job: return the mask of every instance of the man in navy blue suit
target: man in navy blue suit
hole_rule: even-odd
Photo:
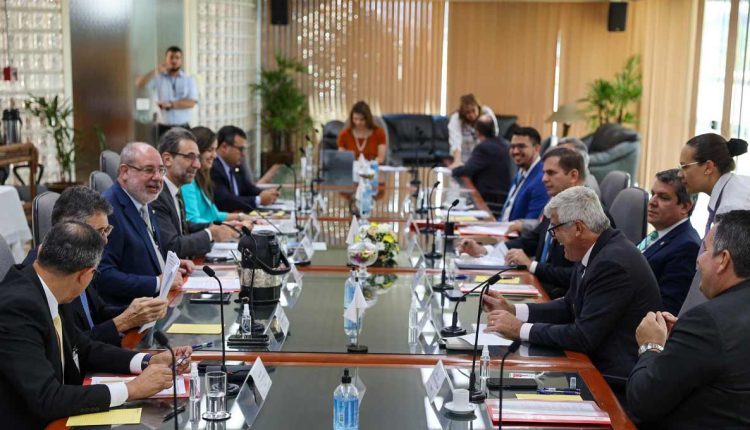
[[[655,229],[637,245],[647,259],[659,285],[664,310],[677,316],[686,297],[696,270],[695,262],[700,246],[700,237],[691,224],[689,218],[693,208],[693,200],[678,176],[677,168],[658,173],[651,190],[652,195],[648,205],[648,221]]]
[[[512,221],[518,219],[538,219],[549,199],[546,189],[542,181],[543,171],[540,157],[541,139],[537,130],[531,127],[519,127],[514,130],[510,146],[510,156],[518,167],[518,171],[512,182],[510,190],[501,212],[500,221]]]
[[[122,151],[117,182],[103,194],[113,207],[113,211],[109,218],[109,222],[113,227],[99,267],[100,274],[97,283],[98,290],[103,299],[111,304],[128,305],[134,298],[155,296],[160,290],[161,277],[166,253],[162,246],[156,217],[149,204],[157,198],[163,187],[163,178],[166,172],[161,156],[156,149],[148,144],[136,142],[127,145]],[[189,273],[193,267],[191,262],[182,260],[182,268]],[[170,288],[176,288],[182,285],[181,277],[177,276]]]

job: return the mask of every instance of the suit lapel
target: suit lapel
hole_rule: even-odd
[[[116,195],[121,206],[126,219],[137,232],[144,244],[151,258],[152,263],[157,273],[161,272],[161,268],[153,245],[151,241],[150,234],[146,225],[129,197],[117,182],[114,186]],[[153,228],[158,232],[152,212],[150,207],[148,208],[152,223]]]
[[[579,315],[582,305],[586,290],[586,280],[595,261],[596,257],[600,251],[616,233],[613,229],[607,229],[598,238],[594,245],[588,260],[587,265],[584,270],[582,263],[576,263],[575,275],[578,283],[578,288],[576,292],[575,311],[577,317]]]
[[[60,351],[56,333],[52,319],[49,310],[49,305],[40,280],[31,264],[22,269],[22,273],[34,284],[35,290],[40,297],[39,303],[43,303],[44,309],[42,313],[43,324],[46,329],[46,350],[52,354],[48,354],[48,358],[52,361],[56,377],[59,381],[63,382],[63,368],[60,359]]]
[[[173,225],[178,226],[178,232],[181,226],[180,219],[178,216],[173,199],[166,184],[165,184],[163,189],[161,193],[159,194],[158,199],[160,199],[162,204],[165,205],[169,212],[170,219]]]
[[[648,259],[652,258],[668,245],[674,239],[685,233],[687,225],[690,221],[689,220],[684,222],[672,230],[666,235],[662,238],[660,238],[645,250],[644,249],[643,255]]]

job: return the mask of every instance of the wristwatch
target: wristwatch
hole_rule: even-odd
[[[145,354],[145,355],[142,360],[141,365],[141,371],[144,371],[149,364],[152,357],[152,354]]]
[[[658,352],[662,352],[664,348],[663,346],[657,343],[649,342],[648,342],[641,345],[640,346],[638,350],[638,356],[639,356],[646,352],[650,350],[654,350]]]

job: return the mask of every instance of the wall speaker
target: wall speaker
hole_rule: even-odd
[[[623,2],[618,3],[609,3],[608,26],[608,32],[621,32],[625,31],[626,27],[627,17],[627,12],[628,4]]]
[[[271,6],[271,25],[288,25],[289,18],[288,0],[270,0]]]

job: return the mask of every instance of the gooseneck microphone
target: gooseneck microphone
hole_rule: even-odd
[[[175,430],[178,430],[178,412],[177,399],[176,376],[176,357],[174,352],[172,348],[169,343],[167,336],[162,332],[158,330],[154,330],[154,339],[163,347],[169,350],[171,354],[173,359],[171,369],[172,367],[173,387],[173,408],[172,417],[174,421],[174,426]]]
[[[441,282],[433,286],[433,290],[442,291],[446,290],[453,289],[453,285],[447,283],[446,276],[446,265],[447,245],[448,239],[446,235],[444,235],[443,248],[443,265],[441,275]],[[447,226],[449,222],[450,211],[459,204],[459,199],[455,199],[448,208],[445,222],[443,226]],[[448,230],[444,228],[444,231]]]
[[[431,214],[430,208],[432,204],[432,196],[435,189],[440,185],[440,181],[436,181],[431,188],[428,195],[427,200],[427,205],[425,208],[424,195],[422,201],[422,208],[426,210],[426,226],[419,231],[422,233],[429,234],[435,232],[434,223],[434,218],[431,223],[430,212]]]
[[[218,282],[221,300],[219,305],[220,309],[221,329],[222,362],[222,371],[226,372],[226,359],[225,336],[224,326],[225,324],[223,304],[223,288],[222,284],[220,280],[216,275],[215,271],[207,265],[203,265],[203,272],[210,277],[214,279]]]
[[[298,231],[302,231],[302,227],[299,225],[298,216],[301,211],[301,207],[298,203],[297,194],[297,176],[296,171],[290,163],[283,163],[287,168],[292,171],[293,175],[293,182],[294,188],[293,199],[293,203],[295,210],[295,226]]]
[[[502,428],[502,418],[503,410],[502,412],[503,393],[504,365],[507,357],[511,354],[516,352],[519,348],[521,344],[521,340],[514,340],[508,347],[507,351],[503,356],[501,360],[498,393],[499,410],[498,429],[501,430]]]
[[[231,224],[220,221],[213,221],[212,224],[218,226],[225,226],[233,230],[237,233],[238,233],[240,237],[244,234],[243,231],[240,230]]]

